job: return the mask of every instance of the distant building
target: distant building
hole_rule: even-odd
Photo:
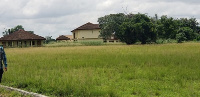
[[[71,39],[65,35],[60,35],[57,39],[56,37],[56,41],[70,41]]]
[[[71,41],[73,39],[73,35],[64,35],[69,38],[70,38]]]
[[[93,24],[89,22],[71,31],[73,34],[73,39],[74,41],[87,40],[98,40],[106,42],[119,42],[119,39],[116,38],[115,35],[113,35],[108,39],[102,39],[104,38],[100,37],[100,33],[101,29],[100,30],[99,24]]]
[[[99,37],[100,33],[100,29],[101,30],[99,26],[99,24],[93,24],[89,22],[71,31],[73,33],[73,37],[74,41],[85,40],[101,40],[103,39]]]
[[[29,32],[23,30],[19,30],[19,31],[14,32],[10,34],[0,38],[0,43],[3,44],[4,47],[38,47],[43,46],[44,40],[46,40],[45,38]]]

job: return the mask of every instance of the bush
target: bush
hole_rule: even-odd
[[[156,42],[158,44],[163,44],[164,43],[164,39],[157,39]]]
[[[176,43],[177,41],[173,39],[157,39],[156,42],[157,44],[161,44],[172,43]]]
[[[176,33],[176,38],[178,43],[181,43],[187,39],[185,35],[185,33],[178,33],[177,35]]]

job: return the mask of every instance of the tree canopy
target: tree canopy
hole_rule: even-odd
[[[113,14],[107,15],[103,17],[101,17],[98,19],[99,25],[101,29],[101,34],[99,35],[105,39],[109,39],[111,35],[112,36],[115,32],[118,32],[121,24],[125,21],[126,17],[125,19],[126,15],[122,13],[118,13],[120,14]]]
[[[21,25],[16,25],[18,26],[13,27],[15,28],[7,29],[3,32],[2,31],[3,36],[8,35],[21,29],[24,30],[23,26]],[[28,31],[26,32],[34,33],[34,31]]]
[[[200,29],[199,24],[196,19],[197,18],[191,18],[189,19],[185,18],[175,19],[171,17],[164,15],[159,18],[158,18],[157,14],[153,17],[148,16],[145,14],[139,14],[141,13],[135,14],[127,14],[119,13],[117,14],[112,14],[101,17],[98,20],[101,30],[100,36],[104,38],[104,39],[108,39],[113,35],[119,39],[127,44],[133,44],[137,42],[141,42],[143,44],[149,43],[156,42],[157,39],[176,39],[178,42],[185,41],[200,40]]]

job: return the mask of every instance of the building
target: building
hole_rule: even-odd
[[[73,40],[73,35],[64,35],[69,38],[71,39],[69,40]]]
[[[29,32],[23,30],[19,30],[19,31],[14,32],[10,34],[0,38],[0,43],[3,44],[4,47],[38,47],[43,46],[44,40],[46,40],[45,38]]]
[[[97,41],[95,40],[106,42],[119,42],[119,39],[116,38],[115,35],[113,35],[108,39],[102,39],[104,38],[100,37],[100,33],[101,29],[100,30],[99,24],[93,24],[89,22],[71,31],[73,33],[73,37],[74,41],[86,40],[90,40]]]
[[[74,41],[85,40],[102,40],[103,42],[103,39],[99,37],[101,29],[100,30],[99,24],[93,24],[89,22],[71,31],[73,33],[73,37]]]
[[[57,39],[56,37],[56,41],[69,41],[72,40],[68,37],[64,35],[60,35]]]

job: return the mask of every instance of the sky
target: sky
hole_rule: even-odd
[[[0,37],[2,37],[2,33],[7,29],[13,28],[18,25],[22,25],[26,31],[34,31],[34,33],[43,37],[50,36],[55,39],[61,35],[72,35],[71,31],[75,29],[80,26],[89,22],[96,24],[99,17],[102,17],[106,15],[120,13],[131,13],[135,14],[140,13],[146,14],[153,17],[156,13],[159,16],[166,15],[170,17],[177,18],[196,18],[200,22],[200,0],[0,0]]]

